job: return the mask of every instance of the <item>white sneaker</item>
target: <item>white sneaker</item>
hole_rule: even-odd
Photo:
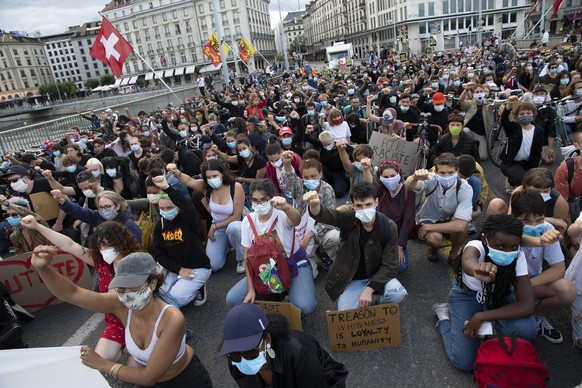
[[[199,307],[206,303],[207,298],[206,287],[206,283],[204,283],[203,287],[200,288],[197,293],[193,301],[193,304],[195,307]]]
[[[437,316],[438,320],[450,320],[450,307],[448,303],[437,303],[432,306],[433,311],[434,311]]]
[[[238,263],[237,261],[236,272],[238,274],[244,274],[245,272],[245,270],[244,261],[239,261]]]

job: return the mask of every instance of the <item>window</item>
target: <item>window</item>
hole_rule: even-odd
[[[471,0],[466,0],[465,3],[465,10],[466,12],[470,12],[471,10]]]
[[[175,24],[175,34],[177,35],[181,34],[180,24],[179,26],[179,24]]]
[[[181,62],[182,64],[187,63],[187,57],[185,52],[181,52],[180,54],[181,58]]]
[[[168,14],[164,13],[162,15],[162,21],[165,22],[167,21],[167,15]]]
[[[171,64],[175,66],[176,64],[176,59],[174,54],[171,54],[170,56],[170,60]]]
[[[443,9],[442,13],[445,14],[445,15],[449,13],[449,4],[448,0],[444,0],[442,3],[442,9]],[[475,0],[477,1],[479,0]]]
[[[148,25],[147,20],[147,19],[145,16],[142,20],[142,26],[146,26]]]
[[[424,3],[419,3],[418,6],[418,17],[425,17],[425,10]]]
[[[419,23],[419,33],[422,34],[426,34],[427,32],[426,23]]]
[[[429,2],[428,5],[428,16],[434,16],[434,2]]]
[[[21,60],[17,58],[16,60],[17,66],[22,66]]]
[[[123,25],[124,26],[124,30],[125,32],[129,31],[129,25],[126,21]]]
[[[173,43],[171,39],[168,39],[167,41],[167,45],[168,49],[171,49],[169,50],[173,49]]]
[[[145,40],[149,42],[151,39],[149,32],[149,30],[145,30],[144,32]]]
[[[205,5],[201,4],[199,6],[199,12],[200,14],[204,14],[204,6]]]
[[[169,25],[165,25],[164,28],[165,36],[168,37],[171,35],[170,30],[170,29]]]
[[[154,27],[154,35],[155,39],[160,39],[161,37],[159,29],[159,27]]]
[[[160,50],[163,51],[163,46],[161,41],[158,41],[157,44],[157,48],[159,52]]]
[[[224,9],[225,7],[225,0],[220,0],[220,9]]]
[[[190,21],[185,21],[186,27],[186,32],[192,32],[192,28],[190,24]]]
[[[187,7],[186,6],[183,10],[183,13],[184,17],[188,17],[189,16],[189,12]]]
[[[172,13],[173,19],[177,19],[178,18],[178,14],[176,10],[173,10]]]
[[[450,0],[450,13],[453,14],[457,12],[456,7],[456,1],[458,0]]]
[[[237,5],[237,0],[231,0],[231,5],[232,7],[236,7]]]
[[[138,28],[138,24],[137,20],[133,20],[132,24],[134,29],[137,29]]]
[[[458,0],[458,12],[464,12],[464,0]]]
[[[197,62],[197,56],[195,51],[191,51],[192,62],[195,63]]]
[[[152,23],[155,24],[157,23],[157,15],[152,15]]]

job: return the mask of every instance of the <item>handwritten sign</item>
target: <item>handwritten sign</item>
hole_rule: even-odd
[[[290,303],[281,302],[259,301],[254,302],[266,313],[278,313],[286,317],[289,323],[289,327],[295,330],[302,331],[301,312],[299,308],[295,306]]]
[[[415,158],[418,146],[415,144],[402,139],[393,139],[389,136],[379,132],[372,132],[369,142],[369,144],[374,151],[374,161],[378,164],[385,160],[395,160],[401,167],[404,175],[410,175],[414,172]]]
[[[48,289],[36,271],[31,264],[32,253],[28,252],[0,261],[0,281],[4,283],[15,302],[31,312],[50,305],[61,303]],[[54,258],[51,265],[56,271],[81,287],[90,289],[92,285],[92,279],[86,264],[82,260],[64,252],[59,252]]]
[[[326,315],[330,345],[330,349],[335,352],[350,352],[375,349],[394,346],[400,346],[401,342],[399,304],[384,304],[362,309],[355,309],[340,311],[328,311]]]

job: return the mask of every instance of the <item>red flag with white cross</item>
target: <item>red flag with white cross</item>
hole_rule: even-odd
[[[107,19],[103,17],[100,30],[93,45],[90,50],[91,56],[101,61],[110,67],[115,77],[119,77],[122,73],[123,69],[123,65],[128,56],[133,52],[133,48],[122,36]]]

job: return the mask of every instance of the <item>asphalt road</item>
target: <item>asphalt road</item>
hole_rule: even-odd
[[[431,309],[433,303],[446,301],[451,284],[451,276],[443,262],[432,264],[426,258],[426,247],[415,241],[409,241],[410,269],[399,277],[409,294],[401,306],[401,325],[402,343],[400,347],[352,353],[334,353],[333,357],[346,365],[350,373],[347,382],[348,387],[382,386],[387,387],[468,387],[473,385],[472,375],[459,372],[452,367],[445,353],[442,341],[435,327],[436,319]],[[228,310],[225,300],[226,292],[241,278],[235,272],[235,261],[230,257],[225,268],[210,278],[208,288],[209,296],[206,304],[198,308],[190,306],[183,308],[189,327],[195,334],[190,343],[207,368],[216,387],[235,387],[227,368],[227,360],[218,354],[222,336],[222,321]],[[94,347],[104,326],[102,320],[91,313],[67,304],[60,304],[37,312],[35,321],[26,324],[24,337],[31,347],[42,347],[87,344]],[[575,387],[582,379],[582,353],[571,347],[571,330],[569,310],[551,315],[551,320],[561,330],[565,341],[557,346],[539,338],[534,345],[541,359],[550,370],[550,387]],[[324,290],[325,271],[321,271],[315,283],[319,307],[313,314],[302,319],[304,331],[314,336],[325,348],[329,349],[325,316],[326,311],[335,309]],[[494,196],[503,196],[504,178],[498,169],[488,162],[484,162],[483,166]],[[131,386],[114,380],[111,385],[118,388]]]

